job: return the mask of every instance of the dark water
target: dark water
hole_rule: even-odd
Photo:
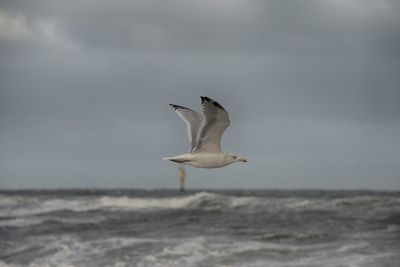
[[[67,191],[0,191],[0,266],[215,266],[391,266],[400,267],[400,192],[337,191],[193,191],[182,193],[167,190],[155,191],[126,190],[71,190]]]

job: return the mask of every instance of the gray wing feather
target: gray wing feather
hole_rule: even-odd
[[[226,129],[230,123],[228,114],[226,110],[217,102],[207,97],[202,96],[201,98],[203,110],[203,116],[204,118],[200,126],[197,136],[197,142],[196,146],[193,151],[197,153],[206,152],[217,153],[221,151],[220,141],[223,134]]]
[[[198,132],[203,118],[201,114],[195,111],[188,108],[172,104],[169,105],[175,110],[179,117],[180,117],[185,121],[187,129],[187,133],[190,145],[191,145],[190,152],[192,152],[195,147],[196,147],[197,143],[196,144]]]

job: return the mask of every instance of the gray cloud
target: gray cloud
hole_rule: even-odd
[[[399,188],[400,149],[396,142],[400,132],[400,57],[399,4],[395,1],[198,1],[53,1],[3,1],[0,5],[1,15],[25,23],[25,38],[0,38],[0,120],[1,124],[0,187],[61,187],[65,186],[134,187],[175,187],[176,168],[160,160],[163,156],[177,154],[186,150],[184,125],[168,107],[169,102],[199,108],[199,95],[206,95],[216,98],[230,111],[232,124],[224,138],[224,148],[250,158],[248,166],[233,166],[213,172],[190,169],[192,187],[262,187]]]

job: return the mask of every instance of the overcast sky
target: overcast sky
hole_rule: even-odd
[[[187,188],[255,188],[400,189],[400,1],[378,0],[275,1],[227,0],[179,1],[77,0],[39,0],[35,1],[3,0],[0,4],[0,188],[108,187],[117,188],[177,188],[177,165],[160,159],[186,152],[189,148],[184,124],[170,108],[169,102],[200,110],[200,96],[205,95],[217,100],[229,111],[231,123],[222,140],[223,149],[247,158],[249,162],[212,170],[187,168]]]

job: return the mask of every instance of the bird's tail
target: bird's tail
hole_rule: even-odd
[[[167,160],[178,163],[184,163],[190,161],[188,158],[185,158],[181,156],[177,156],[173,157],[164,157],[163,160]]]

